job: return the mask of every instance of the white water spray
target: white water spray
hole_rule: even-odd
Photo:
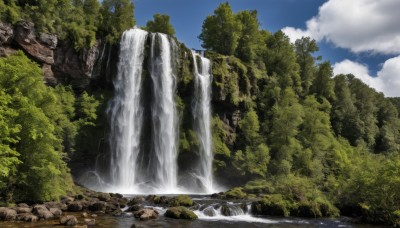
[[[157,192],[170,193],[177,192],[177,116],[175,104],[176,79],[172,69],[171,54],[171,47],[169,39],[165,34],[156,33],[152,34],[151,53],[151,77],[153,85],[153,98],[151,106],[152,116],[152,146],[153,154],[149,172],[150,171],[154,173],[153,178],[154,184]]]
[[[201,182],[204,193],[215,193],[213,185],[212,165],[213,159],[212,147],[211,126],[210,122],[211,120],[211,75],[210,62],[208,59],[201,56],[192,51],[192,55],[194,63],[194,72],[195,76],[194,87],[194,105],[193,109],[194,125],[195,130],[200,141],[199,152],[199,168],[196,168],[195,175]],[[198,60],[200,60],[200,69],[198,66]]]
[[[110,143],[111,149],[111,167],[112,185],[118,192],[125,193],[135,192],[135,186],[137,170],[137,159],[140,148],[140,141],[143,118],[143,109],[141,105],[141,78],[143,66],[145,42],[148,32],[138,29],[132,29],[124,32],[120,43],[120,49],[117,78],[114,81],[115,95],[109,106],[108,111],[110,117],[111,127]]]

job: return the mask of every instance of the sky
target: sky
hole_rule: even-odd
[[[281,30],[287,34],[292,42],[303,36],[309,36],[317,41],[320,51],[315,54],[323,56],[323,61],[330,61],[334,69],[334,74],[345,73],[351,73],[378,91],[384,93],[386,97],[400,96],[400,0],[228,0],[234,12],[242,10],[257,10],[261,28],[273,32]],[[175,27],[177,39],[191,48],[201,49],[201,41],[197,38],[201,31],[202,24],[207,15],[212,15],[214,10],[218,5],[227,0],[134,0],[135,6],[135,16],[138,26],[142,26],[157,13],[166,14],[171,17],[171,24]]]

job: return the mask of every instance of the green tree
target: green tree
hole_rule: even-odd
[[[309,37],[302,37],[302,38],[295,41],[295,49],[297,60],[298,65],[299,63],[300,69],[300,76],[302,81],[303,93],[304,94],[308,94],[310,86],[311,86],[315,76],[315,72],[316,70],[314,64],[314,58],[312,54],[319,50],[315,40],[311,40],[311,38]]]
[[[333,76],[333,70],[331,65],[330,62],[324,62],[320,64],[319,64],[315,79],[314,80],[310,90],[311,93],[316,95],[319,98],[325,98],[329,100],[331,102],[335,100],[334,82],[332,78]]]
[[[208,16],[203,23],[202,27],[202,31],[200,35],[199,34],[199,39],[202,40],[202,47],[217,52],[221,54],[229,55],[233,55],[238,45],[240,34],[241,28],[240,24],[237,20],[228,2],[219,5],[215,11],[214,10],[214,15]]]
[[[294,91],[290,88],[287,88],[283,91],[281,99],[273,106],[272,128],[269,140],[271,147],[271,154],[272,162],[271,173],[280,175],[281,174],[286,175],[290,173],[293,165],[293,156],[294,156],[302,151],[302,146],[296,137],[299,132],[299,127],[303,121],[304,115],[303,107],[299,103]]]
[[[162,33],[172,36],[176,35],[175,34],[175,30],[171,24],[170,23],[170,16],[166,15],[159,14],[155,14],[153,17],[153,20],[147,21],[145,29],[150,32],[157,32]]]
[[[242,30],[241,31],[236,51],[236,55],[245,62],[249,62],[253,61],[256,57],[257,53],[257,49],[259,49],[263,44],[262,36],[259,30],[259,22],[257,16],[257,11],[253,10],[253,11],[244,10],[246,11],[239,11],[236,16],[237,19],[241,25]]]
[[[301,83],[301,79],[299,73],[299,66],[296,61],[296,54],[290,41],[288,37],[287,37],[283,32],[279,31],[267,38],[266,43],[267,49],[263,56],[265,65],[268,70],[268,75],[276,77],[279,83],[279,87],[283,89],[287,87],[292,87],[296,93],[300,94],[302,90]]]
[[[116,43],[120,38],[121,34],[126,30],[133,27],[135,25],[134,14],[134,3],[130,0],[104,0],[101,7],[100,11],[102,16],[102,22],[100,28],[100,34],[106,38],[108,42],[112,43]]]
[[[0,58],[0,89],[5,95],[4,97],[10,96],[14,100],[7,106],[14,114],[13,120],[8,129],[14,129],[15,138],[19,141],[11,140],[13,147],[19,154],[18,158],[21,162],[17,166],[13,175],[8,177],[6,188],[1,190],[7,193],[7,200],[49,200],[56,199],[60,196],[65,194],[72,186],[72,180],[65,162],[63,160],[64,155],[63,150],[63,142],[58,133],[58,129],[62,129],[65,127],[59,121],[61,114],[56,111],[63,108],[59,104],[53,88],[44,86],[41,69],[20,52],[15,55],[9,56],[5,58]],[[15,131],[15,126],[19,126],[19,131]]]

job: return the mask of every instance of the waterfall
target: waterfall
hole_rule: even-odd
[[[143,66],[145,41],[147,37],[148,32],[138,29],[132,29],[124,32],[120,42],[120,50],[118,68],[118,73],[114,81],[115,95],[109,105],[108,111],[110,118],[111,129],[110,136],[111,162],[111,169],[112,185],[118,192],[127,193],[135,192],[135,186],[137,170],[137,159],[140,148],[140,140],[143,118],[143,109],[141,103],[141,78]]]
[[[177,115],[175,104],[176,79],[172,69],[171,54],[171,46],[168,38],[165,34],[156,33],[152,34],[151,51],[151,67],[150,71],[152,82],[152,87],[153,94],[151,106],[152,128],[152,150],[153,154],[149,171],[153,173],[153,179],[156,190],[165,193],[173,193],[177,191]]]
[[[194,104],[192,112],[194,119],[194,129],[200,141],[199,152],[199,167],[195,171],[195,176],[200,180],[203,189],[206,193],[210,193],[214,192],[213,189],[212,162],[213,162],[212,143],[210,124],[211,106],[211,75],[210,62],[208,59],[201,56],[192,51],[192,55],[194,63],[194,72],[195,76],[194,83]],[[200,68],[197,60],[200,60]]]

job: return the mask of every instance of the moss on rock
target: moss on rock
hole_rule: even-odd
[[[183,219],[194,220],[198,218],[196,214],[192,211],[182,206],[178,206],[180,207],[172,207],[167,210],[165,214],[166,217],[178,219]]]

